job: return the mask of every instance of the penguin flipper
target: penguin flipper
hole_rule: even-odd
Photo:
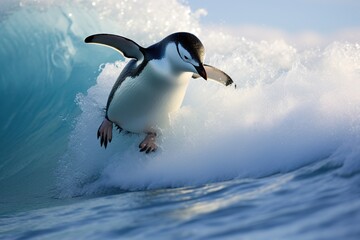
[[[134,58],[138,60],[142,60],[144,58],[143,49],[143,48],[133,41],[124,37],[116,35],[108,34],[96,34],[94,35],[89,36],[85,39],[85,43],[94,43],[104,45],[115,48],[117,50],[121,52],[125,57],[130,58]]]
[[[224,72],[212,66],[205,64],[204,63],[204,67],[207,74],[207,78],[218,82],[225,85],[226,86],[230,85],[234,82],[233,81],[229,75],[228,75]],[[201,77],[199,74],[195,73],[194,73],[192,77],[193,78],[197,78]]]

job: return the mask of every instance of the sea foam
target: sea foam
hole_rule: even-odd
[[[144,136],[116,134],[113,141],[106,150],[100,147],[99,142],[96,138],[96,131],[102,120],[107,97],[115,80],[127,62],[102,63],[96,83],[84,94],[78,94],[76,101],[82,112],[76,119],[74,129],[71,134],[67,153],[62,157],[59,166],[59,188],[62,195],[93,194],[113,187],[126,190],[185,186],[237,178],[257,178],[281,172],[287,172],[322,159],[334,159],[354,168],[360,156],[359,145],[360,87],[360,45],[355,43],[334,42],[326,46],[313,49],[300,50],[281,39],[274,41],[253,41],[234,34],[222,33],[215,29],[199,26],[193,12],[176,2],[170,2],[183,10],[180,17],[170,15],[164,20],[158,21],[157,17],[162,10],[155,8],[146,14],[150,26],[154,26],[153,20],[162,27],[178,24],[178,18],[190,19],[187,24],[152,35],[138,29],[138,24],[146,25],[143,19],[131,23],[124,32],[119,29],[116,33],[129,37],[147,46],[152,42],[161,40],[168,32],[184,30],[195,32],[203,42],[207,51],[205,62],[224,70],[233,78],[238,88],[223,86],[214,82],[199,79],[191,81],[181,109],[171,115],[170,127],[162,130],[159,140],[159,150],[155,153],[147,155],[139,152],[138,145]],[[136,6],[133,2],[128,8]]]
[[[170,127],[163,129],[159,142],[160,148],[156,153],[147,155],[138,152],[138,144],[144,136],[115,134],[115,139],[106,150],[100,148],[96,135],[96,130],[101,121],[108,94],[115,80],[126,62],[109,63],[103,66],[95,86],[91,87],[85,95],[78,95],[77,101],[82,110],[70,139],[69,154],[66,159],[71,159],[71,170],[76,176],[78,190],[82,193],[92,193],[108,187],[117,187],[123,189],[136,189],[170,187],[198,184],[240,177],[259,177],[280,172],[290,171],[304,165],[330,157],[346,145],[351,159],[357,159],[360,153],[354,149],[358,144],[360,105],[359,64],[360,48],[358,44],[334,43],[325,48],[300,52],[284,42],[253,42],[243,39],[237,39],[233,50],[223,55],[214,54],[207,57],[208,63],[221,68],[230,74],[239,87],[225,87],[214,82],[207,82],[200,79],[191,81],[184,103],[180,110],[172,114]],[[220,40],[205,37],[208,46]],[[228,41],[223,39],[223,45],[229,45]]]

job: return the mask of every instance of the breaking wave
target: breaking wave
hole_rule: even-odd
[[[153,2],[135,1],[67,1],[62,4],[51,1],[15,1],[4,5],[0,28],[3,36],[0,40],[0,62],[3,67],[0,77],[2,112],[0,119],[1,133],[1,148],[0,185],[4,192],[19,191],[30,193],[43,191],[60,193],[60,197],[100,193],[113,188],[125,190],[171,187],[200,184],[236,178],[256,178],[278,173],[284,173],[323,159],[337,161],[344,165],[341,169],[341,174],[350,174],[359,170],[360,144],[360,47],[359,43],[335,42],[319,48],[300,50],[281,39],[274,41],[253,41],[240,36],[201,26],[198,19],[201,11],[193,11],[187,6],[176,1],[159,1]],[[147,46],[176,31],[189,31],[199,36],[207,49],[206,62],[227,72],[237,84],[237,89],[199,80],[191,80],[182,108],[172,115],[170,126],[162,131],[159,151],[149,155],[140,154],[137,147],[143,136],[116,134],[114,140],[106,150],[100,147],[96,137],[96,131],[103,117],[103,110],[110,90],[118,75],[127,62],[111,49],[83,44],[83,39],[90,34],[106,32],[122,35],[132,39],[142,45]],[[29,184],[29,176],[35,176]]]

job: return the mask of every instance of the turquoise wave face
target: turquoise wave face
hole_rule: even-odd
[[[55,6],[43,11],[37,6],[26,6],[12,11],[0,22],[0,30],[2,34],[0,41],[0,62],[2,66],[0,76],[0,91],[1,113],[0,118],[1,134],[0,143],[1,147],[0,186],[2,190],[2,197],[16,193],[25,194],[41,193],[47,195],[54,185],[54,172],[57,166],[57,159],[66,151],[69,135],[73,127],[74,119],[79,113],[79,109],[74,100],[77,93],[86,91],[95,81],[99,63],[119,59],[116,53],[104,50],[100,55],[96,49],[90,52],[83,42],[84,34],[77,35],[72,32],[71,28],[74,24],[65,9]],[[89,17],[84,10],[83,17]],[[87,30],[89,34],[94,31]]]
[[[356,171],[359,152],[359,87],[360,49],[359,44],[341,43],[335,42],[323,48],[300,51],[282,40],[270,42],[256,42],[241,38],[235,34],[220,34],[217,29],[201,29],[198,20],[188,7],[177,2],[158,1],[158,3],[130,2],[125,5],[116,1],[94,4],[83,1],[68,1],[62,4],[45,1],[13,8],[3,8],[6,13],[1,20],[0,57],[1,70],[0,81],[0,99],[2,112],[0,116],[1,135],[0,142],[1,149],[0,184],[2,199],[15,208],[21,203],[35,198],[64,197],[100,193],[112,188],[120,188],[126,190],[186,186],[243,177],[256,178],[280,172],[287,172],[321,159],[328,158],[340,161],[351,171]],[[171,127],[163,130],[159,153],[148,156],[138,153],[137,146],[141,137],[117,135],[107,150],[101,149],[96,138],[96,131],[101,121],[106,100],[113,83],[126,62],[120,61],[121,57],[111,49],[83,44],[83,39],[89,35],[101,32],[116,33],[133,39],[143,46],[147,46],[175,31],[189,31],[197,34],[204,43],[207,50],[206,62],[223,69],[231,75],[240,88],[236,90],[203,81],[191,81],[182,109],[171,116]],[[167,11],[161,10],[165,3]]]

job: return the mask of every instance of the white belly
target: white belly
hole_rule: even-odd
[[[109,119],[117,124],[124,129],[131,132],[138,132],[136,133],[151,131],[163,126],[167,121],[170,113],[180,108],[184,97],[189,80],[191,77],[191,73],[184,73],[180,75],[178,79],[169,79],[156,73],[152,68],[147,66],[140,75],[134,78],[127,77],[115,92],[112,100],[108,108],[108,115]]]

